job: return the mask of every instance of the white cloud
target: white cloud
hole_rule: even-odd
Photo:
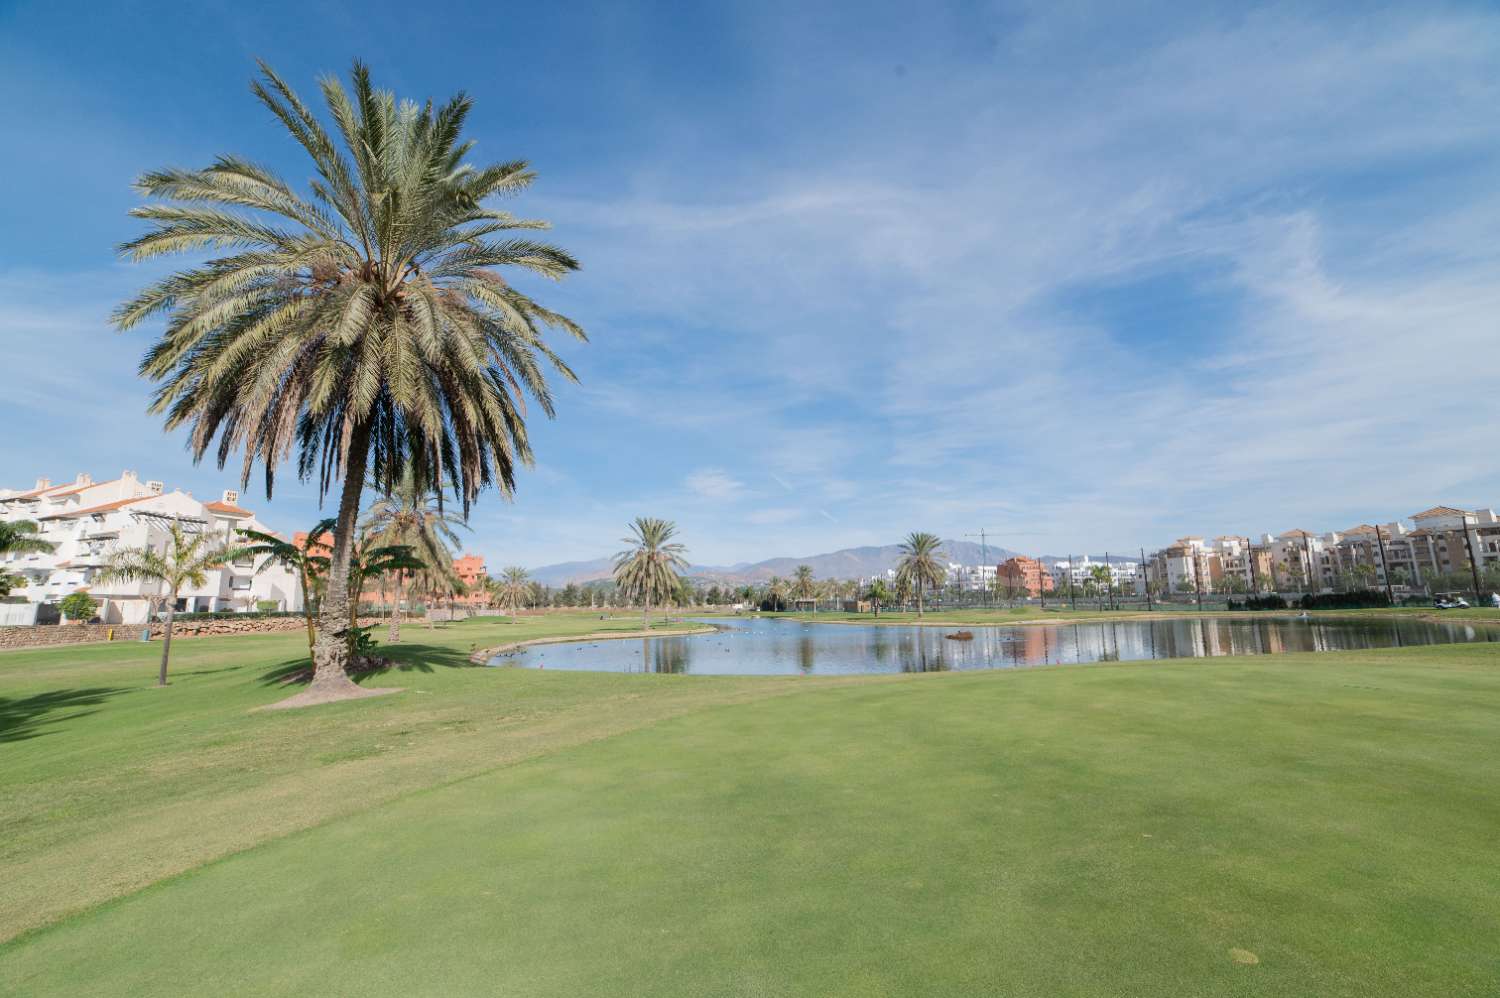
[[[715,500],[730,501],[737,499],[745,494],[744,484],[717,468],[702,468],[686,477],[684,484],[691,492],[702,498]]]

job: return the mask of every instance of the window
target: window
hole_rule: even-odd
[[[234,576],[231,578],[230,589],[243,591],[251,588],[252,581],[250,577],[246,576]]]

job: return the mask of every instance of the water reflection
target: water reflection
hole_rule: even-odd
[[[732,619],[715,621],[722,629],[718,633],[627,642],[602,641],[536,646],[493,662],[536,668],[681,674],[831,674],[923,672],[1061,664],[1364,649],[1497,640],[1495,629],[1410,619],[1244,617],[1129,620],[1004,627],[969,627],[973,640],[949,640],[947,627],[818,624],[789,620]]]

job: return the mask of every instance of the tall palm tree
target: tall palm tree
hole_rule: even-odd
[[[616,583],[627,596],[641,598],[643,608],[643,626],[649,630],[649,611],[653,601],[662,602],[674,596],[678,590],[678,571],[687,567],[684,544],[671,541],[676,533],[676,524],[662,519],[638,517],[631,526],[632,535],[623,540],[630,547],[616,555],[614,573]]]
[[[304,547],[300,547],[273,534],[243,528],[237,532],[248,543],[241,552],[252,557],[267,557],[258,572],[262,572],[277,564],[297,573],[302,589],[303,612],[307,631],[310,659],[313,654],[316,632],[313,612],[312,591],[315,578],[327,571],[328,558],[314,551],[310,542]],[[333,519],[325,519],[315,526],[309,537],[316,538],[328,532],[333,526]]]
[[[445,508],[441,492],[423,486],[409,467],[390,491],[375,500],[367,512],[361,528],[376,544],[406,546],[426,565],[429,573],[449,586],[456,586],[459,581],[453,567],[453,551],[461,544],[455,528],[467,527],[462,518]],[[393,643],[400,641],[401,594],[405,571],[393,574],[395,610],[391,617],[387,640]]]
[[[518,610],[522,602],[527,598],[529,581],[527,570],[519,566],[510,566],[504,569],[497,583],[496,592],[504,605],[510,608],[512,623],[516,623]]]
[[[811,567],[804,564],[796,568],[792,587],[794,596],[799,600],[813,600],[813,611],[816,612],[816,600],[818,593],[818,587]]]
[[[779,611],[782,607],[787,590],[787,582],[778,576],[772,576],[767,582],[767,597],[771,603],[773,611]]]
[[[152,228],[120,249],[139,262],[172,253],[220,250],[226,254],[153,283],[117,309],[112,319],[122,331],[164,314],[167,328],[140,365],[144,375],[160,383],[151,406],[171,428],[186,427],[195,460],[213,450],[220,466],[239,451],[246,483],[256,462],[263,464],[268,497],[277,466],[296,451],[299,475],[317,478],[320,494],[339,494],[329,576],[315,651],[314,687],[333,695],[355,692],[347,675],[349,575],[362,489],[368,475],[387,490],[409,469],[424,488],[454,487],[465,515],[485,486],[513,493],[516,465],[532,462],[524,415],[526,395],[549,417],[554,411],[545,368],[573,381],[574,374],[543,341],[548,328],[585,338],[581,327],[517,290],[499,271],[512,267],[557,280],[578,268],[573,256],[514,232],[546,226],[485,205],[490,198],[522,192],[535,176],[521,160],[477,167],[464,162],[473,145],[460,137],[473,103],[462,93],[439,106],[406,103],[373,86],[366,66],[354,63],[351,94],[335,77],[320,81],[331,131],[266,64],[251,89],[310,157],[317,175],[304,195],[268,169],[229,155],[202,169],[166,169],[141,175],[136,189],[155,201],[131,211]]]
[[[162,552],[158,552],[148,544],[140,548],[117,549],[110,554],[99,574],[100,581],[148,581],[164,584],[168,591],[166,618],[158,682],[158,686],[166,686],[168,667],[176,604],[180,590],[185,587],[200,587],[206,583],[208,571],[222,566],[241,555],[240,549],[221,540],[216,535],[184,530],[180,521],[175,521],[169,526]]]
[[[900,545],[901,556],[897,566],[898,580],[904,579],[916,594],[918,618],[923,615],[923,594],[925,586],[940,586],[946,573],[939,560],[943,552],[939,551],[940,540],[935,534],[914,531]]]

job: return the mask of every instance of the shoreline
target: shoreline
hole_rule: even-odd
[[[469,655],[469,661],[479,665],[488,665],[489,660],[499,655],[517,651],[535,645],[590,642],[604,640],[619,640],[637,638],[675,637],[711,633],[720,629],[714,625],[698,625],[691,628],[664,632],[639,630],[627,632],[614,632],[589,635],[568,635],[544,637],[521,640],[477,650]]]
[[[806,623],[863,626],[962,627],[996,627],[1081,624],[1131,620],[1180,619],[1302,619],[1300,612],[1286,611],[1172,611],[1099,612],[1088,617],[1001,619],[991,621],[906,619],[888,617],[855,619],[830,619],[814,616],[764,616],[758,619],[796,621]],[[1359,610],[1341,611],[1310,611],[1308,619],[1409,619],[1432,623],[1460,623],[1478,626],[1500,627],[1500,618],[1451,617],[1435,612],[1382,616]],[[753,615],[739,619],[756,619]]]

